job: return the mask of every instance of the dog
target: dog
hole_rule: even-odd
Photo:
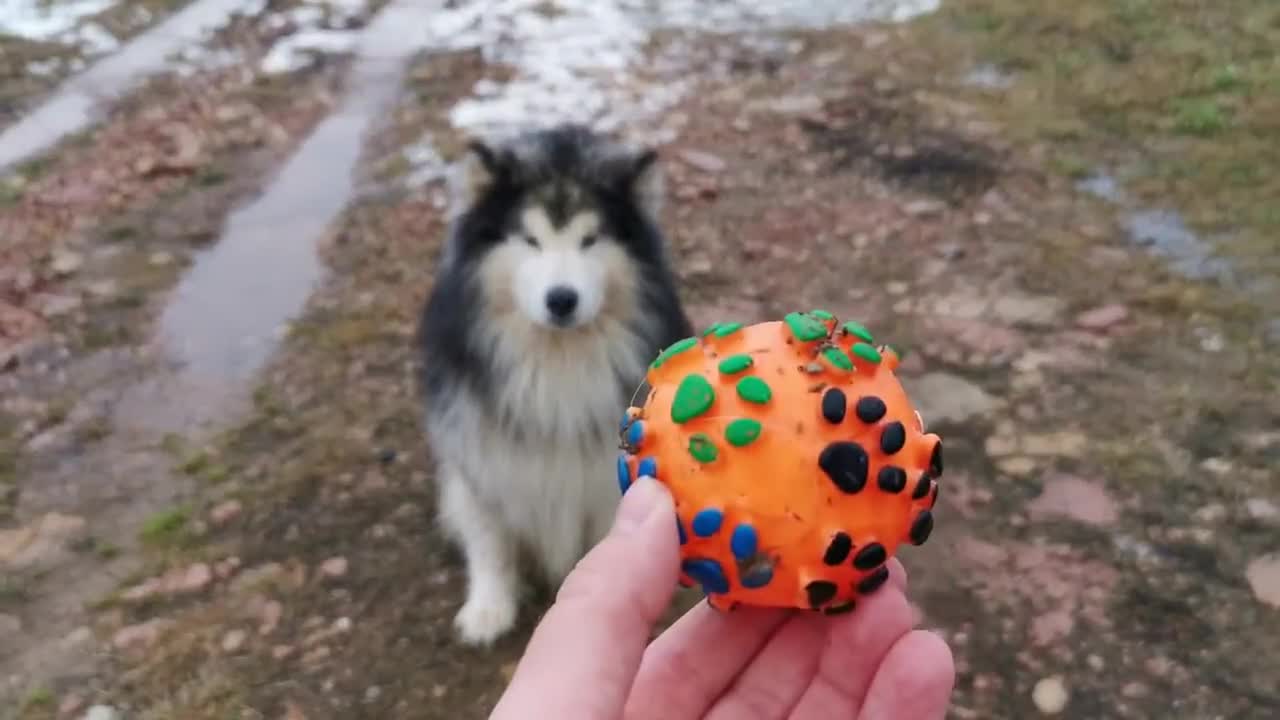
[[[568,124],[524,132],[500,143],[472,140],[464,157],[435,281],[420,318],[419,342],[426,436],[435,460],[439,518],[445,531],[463,552],[467,575],[466,599],[455,617],[455,629],[467,645],[488,645],[511,629],[518,618],[523,575],[522,556],[534,560],[542,580],[554,589],[611,524],[620,493],[614,479],[621,417],[644,383],[647,366],[661,350],[694,333],[679,297],[659,219],[663,190],[657,151],[627,146],[580,125]]]

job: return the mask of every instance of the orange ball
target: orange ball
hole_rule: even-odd
[[[887,562],[903,542],[921,545],[930,535],[942,466],[941,438],[924,432],[923,424],[894,373],[899,356],[887,346],[876,347],[869,332],[856,322],[841,323],[828,312],[817,310],[745,327],[737,323],[717,323],[697,338],[684,339],[661,352],[648,371],[649,393],[642,407],[629,407],[622,425],[618,477],[623,493],[636,477],[648,475],[665,484],[675,498],[681,545],[681,584],[699,583],[713,606],[726,610],[738,604],[805,608],[832,613],[851,611],[858,597],[876,591],[888,578]]]

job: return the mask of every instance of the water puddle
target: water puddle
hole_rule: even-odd
[[[113,54],[106,57],[81,74],[67,80],[53,96],[14,125],[0,133],[0,171],[46,151],[63,138],[87,127],[93,122],[98,104],[116,99],[133,88],[140,79],[165,69],[170,55],[205,36],[208,32],[226,23],[233,14],[239,12],[250,14],[257,12],[266,0],[194,0],[191,4],[138,36]]]
[[[1122,220],[1129,241],[1166,261],[1171,269],[1183,277],[1195,280],[1212,280],[1231,285],[1235,280],[1232,264],[1227,260],[1217,256],[1214,246],[1187,226],[1181,214],[1174,210],[1136,207],[1125,193],[1119,180],[1107,172],[1098,172],[1077,182],[1077,189],[1123,207]]]
[[[367,132],[396,96],[409,61],[421,46],[421,39],[403,29],[423,26],[430,17],[431,6],[418,0],[397,0],[384,8],[360,33],[355,46],[356,60],[348,81],[349,92],[333,113],[319,124],[288,161],[260,197],[230,215],[219,241],[198,255],[191,270],[181,280],[158,322],[157,341],[176,362],[175,372],[145,385],[137,400],[148,405],[147,423],[170,430],[213,422],[232,408],[283,337],[288,322],[300,312],[323,272],[315,247],[347,205],[354,191],[354,173]]]

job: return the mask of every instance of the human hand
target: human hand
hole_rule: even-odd
[[[658,482],[644,477],[626,492],[610,534],[586,555],[562,585],[555,603],[537,626],[507,690],[490,716],[491,720],[519,718],[673,720],[711,719],[754,720],[792,719],[928,720],[944,718],[955,676],[951,651],[937,634],[911,629],[912,615],[905,597],[906,575],[900,563],[890,560],[891,581],[847,615],[829,616],[794,610],[741,608],[725,615],[701,603],[650,643],[651,630],[673,597],[679,572],[678,542],[672,498]]]

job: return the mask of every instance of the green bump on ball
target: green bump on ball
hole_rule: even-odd
[[[714,389],[708,380],[699,374],[692,373],[684,377],[677,389],[671,407],[671,417],[674,422],[681,424],[707,411],[713,403],[715,396]]]
[[[702,337],[706,337],[716,331],[723,323],[715,322],[717,323],[713,323],[709,326],[701,333]]]
[[[662,366],[670,358],[687,350],[696,346],[698,341],[693,337],[689,337],[676,342],[660,353],[658,357],[651,363],[651,368],[656,369]]]
[[[738,382],[736,387],[738,395],[745,401],[757,404],[766,404],[771,398],[771,390],[766,382],[757,377],[750,376],[742,379]]]
[[[714,443],[709,436],[703,433],[696,433],[689,438],[688,451],[693,458],[702,463],[709,463],[715,460],[718,456],[718,451]]]
[[[826,310],[816,309],[810,311],[809,315],[823,321],[834,320],[834,315]]]
[[[823,357],[835,368],[848,371],[854,369],[853,363],[847,354],[841,349],[837,347],[829,347],[822,351]]]
[[[881,355],[875,348],[868,344],[864,343],[857,343],[852,348],[853,354],[866,361],[872,363],[879,363],[882,359]]]
[[[861,324],[855,321],[849,321],[843,324],[843,329],[848,333],[853,335],[866,343],[874,343],[874,338],[867,328]]]
[[[726,374],[734,374],[745,370],[753,365],[753,360],[751,356],[746,354],[736,354],[724,358],[719,364],[718,368],[721,373]]]
[[[736,332],[742,328],[742,324],[737,322],[726,323],[718,324],[714,331],[714,335],[718,338],[724,338]]]
[[[755,441],[760,435],[762,427],[758,421],[748,418],[741,418],[733,421],[726,427],[725,437],[728,442],[735,447],[743,447]]]
[[[797,312],[787,313],[784,319],[794,337],[802,342],[807,342],[826,337],[828,333],[826,326],[810,315]]]

